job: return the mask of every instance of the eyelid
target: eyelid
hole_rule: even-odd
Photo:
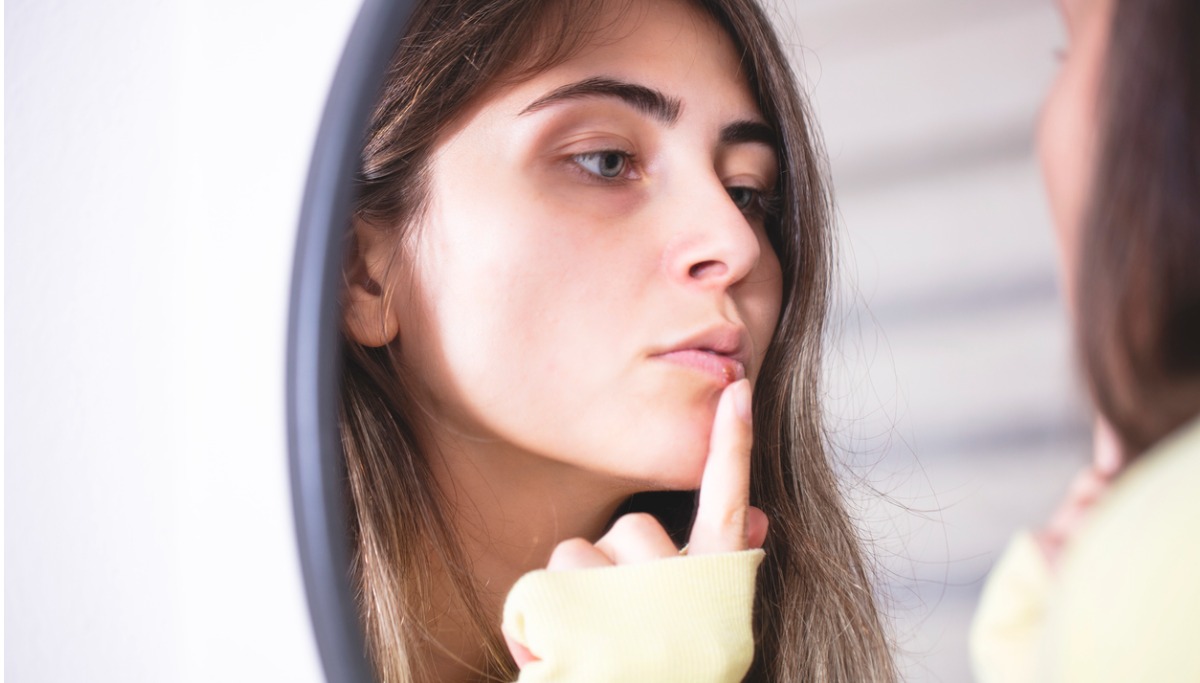
[[[775,191],[776,183],[776,179],[774,175],[764,175],[756,173],[739,173],[728,175],[722,179],[722,184],[728,189],[741,188],[751,189],[764,194],[769,194]]]
[[[777,168],[767,169],[757,169],[753,166],[742,172],[725,174],[720,181],[730,193],[737,189],[744,189],[752,192],[753,196],[748,205],[739,208],[749,221],[767,223],[778,215],[782,198],[778,190],[778,179]]]
[[[717,154],[717,166],[723,183],[727,186],[751,186],[762,191],[771,191],[778,182],[779,166],[778,150],[759,141],[738,143],[723,147]]]

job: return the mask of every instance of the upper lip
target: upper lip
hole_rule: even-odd
[[[748,335],[744,327],[733,324],[725,323],[708,327],[694,334],[688,336],[679,342],[652,354],[656,356],[687,350],[694,350],[712,353],[728,357],[739,362],[744,366],[748,365]]]

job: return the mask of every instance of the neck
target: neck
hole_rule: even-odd
[[[580,537],[596,541],[622,502],[636,491],[628,484],[502,444],[438,438],[437,448],[426,450],[438,486],[444,499],[486,622],[499,627],[504,599],[517,578],[530,571],[545,567],[555,546],[563,540]],[[430,624],[438,642],[430,656],[435,675],[432,680],[475,681],[486,659],[485,647],[474,628],[467,606],[455,598],[451,577],[444,574],[435,579],[439,598]]]

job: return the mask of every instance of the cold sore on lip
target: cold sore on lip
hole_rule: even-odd
[[[745,369],[743,363],[732,357],[709,350],[692,348],[673,351],[657,355],[659,359],[696,370],[710,375],[724,386],[728,385],[745,377]]]

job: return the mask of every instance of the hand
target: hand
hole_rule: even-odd
[[[1045,527],[1033,534],[1052,573],[1056,571],[1062,550],[1079,529],[1096,504],[1107,492],[1123,464],[1120,445],[1111,427],[1103,417],[1097,417],[1093,432],[1093,461],[1077,474],[1068,488],[1067,494]]]
[[[749,505],[750,461],[752,440],[751,389],[748,380],[743,379],[729,385],[721,394],[716,412],[700,489],[697,515],[685,552],[690,555],[712,554],[740,551],[763,546],[769,521],[762,511]],[[563,541],[553,551],[546,569],[561,570],[622,565],[678,556],[680,551],[656,519],[647,513],[630,513],[619,518],[605,535],[594,544],[580,538]],[[537,657],[506,635],[506,641],[518,665],[522,667]]]

